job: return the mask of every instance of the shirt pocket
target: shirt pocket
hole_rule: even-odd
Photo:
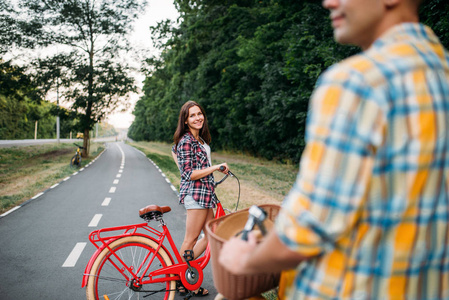
[[[199,151],[197,152],[196,153],[197,161],[199,162],[198,166],[200,169],[207,165],[207,161],[208,159],[206,154],[200,151]]]

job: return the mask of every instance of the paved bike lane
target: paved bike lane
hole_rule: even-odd
[[[95,248],[88,240],[88,235],[91,231],[102,227],[117,226],[143,222],[138,216],[138,210],[148,204],[167,205],[172,206],[172,211],[166,215],[166,221],[178,246],[182,241],[185,225],[185,209],[178,204],[177,196],[160,172],[142,153],[123,143],[110,143],[108,148],[93,164],[77,173],[21,208],[0,219],[0,299],[85,299],[85,290],[80,287],[84,269]],[[205,271],[205,282],[203,286],[210,290],[211,294],[208,298],[212,298],[216,294],[209,265]]]

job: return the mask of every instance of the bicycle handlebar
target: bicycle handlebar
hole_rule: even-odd
[[[222,179],[217,182],[215,182],[215,186],[219,185],[220,184],[226,180],[228,176],[234,177],[237,178],[230,170],[228,170],[228,174],[225,175]],[[220,166],[219,169],[220,171],[224,171],[225,169],[225,167],[224,166]]]
[[[238,177],[236,176],[228,169],[228,174],[225,175],[222,179],[217,182],[214,183],[214,187],[215,187],[225,181],[228,177],[229,176],[233,177],[237,180],[239,188],[238,191],[238,198],[237,203],[235,209],[235,211],[237,211],[239,203],[240,197],[240,183]],[[225,169],[225,167],[224,166],[220,166],[219,169],[220,171],[224,171]]]
[[[248,212],[249,216],[242,233],[241,239],[247,241],[248,239],[248,233],[253,230],[256,225],[258,226],[261,231],[262,235],[265,236],[267,232],[267,231],[263,223],[267,216],[267,214],[264,209],[261,208],[255,205],[254,205],[252,206],[251,206]]]

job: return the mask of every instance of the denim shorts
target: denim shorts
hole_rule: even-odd
[[[191,195],[186,195],[184,199],[184,205],[186,210],[193,209],[207,209],[199,205],[197,201],[195,201]]]

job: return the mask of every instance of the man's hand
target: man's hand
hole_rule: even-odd
[[[251,231],[248,236],[248,241],[245,241],[239,238],[235,237],[224,243],[220,253],[219,259],[219,263],[227,270],[232,273],[238,275],[256,273],[251,271],[250,261],[249,260],[254,251],[257,246],[257,242],[255,234]]]
[[[239,275],[248,274],[275,273],[287,269],[296,268],[298,264],[306,258],[299,254],[290,250],[287,246],[282,243],[273,229],[264,238],[262,242],[257,243],[257,238],[254,232],[249,233],[247,242],[235,237],[224,243],[219,256],[219,262],[225,269],[234,274]]]

